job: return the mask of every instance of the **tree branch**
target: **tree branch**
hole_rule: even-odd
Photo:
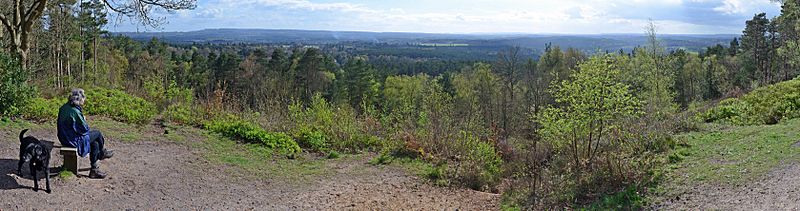
[[[19,25],[19,24],[21,21],[21,13],[22,11],[21,0],[14,0],[14,8],[13,25]]]
[[[5,29],[10,33],[12,33],[12,28],[10,24],[10,23],[5,15],[1,14],[0,15],[0,24],[2,24]],[[3,38],[4,36],[3,30],[0,30],[0,38]]]
[[[123,3],[118,3],[113,0],[102,0],[109,9],[117,13],[128,17],[132,19],[138,19],[139,23],[146,26],[153,27],[160,25],[163,20],[163,17],[155,18],[151,17],[151,12],[153,9],[160,8],[170,12],[177,10],[195,9],[197,0],[127,0]]]
[[[120,8],[115,7],[112,3],[107,0],[103,0],[103,1],[108,7],[111,10],[118,13],[124,13],[122,14],[129,13],[131,12],[128,10],[123,10]]]
[[[39,19],[46,7],[47,1],[49,0],[36,0],[29,10],[26,13],[24,17],[25,17],[25,21],[23,23],[23,27],[29,28],[32,26],[35,21],[39,20]]]
[[[31,6],[22,16],[24,19],[22,20],[28,21],[30,16],[34,10],[38,8],[38,6],[43,2],[40,0],[35,0],[33,4]],[[48,0],[43,0],[46,1]]]
[[[11,28],[12,26],[8,19],[4,14],[0,14],[0,24],[1,22],[3,26],[7,28],[7,30],[11,31]]]

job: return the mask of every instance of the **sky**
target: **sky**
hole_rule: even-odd
[[[197,9],[176,12],[156,11],[157,15],[165,17],[166,23],[157,28],[139,26],[129,20],[113,21],[106,27],[111,31],[189,31],[218,28],[292,29],[350,31],[450,33],[517,33],[540,34],[593,34],[616,33],[642,33],[648,20],[654,20],[661,34],[740,34],[744,28],[745,21],[752,18],[755,13],[766,12],[769,18],[780,13],[780,5],[769,0],[395,0],[391,1],[375,0],[198,0]]]

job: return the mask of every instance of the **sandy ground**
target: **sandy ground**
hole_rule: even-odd
[[[213,164],[203,158],[198,151],[189,144],[170,141],[152,133],[144,140],[129,142],[115,141],[115,137],[109,137],[107,147],[115,150],[115,157],[101,162],[101,169],[109,173],[109,178],[103,180],[87,179],[88,170],[80,172],[84,177],[60,178],[51,178],[53,192],[49,194],[42,191],[36,192],[32,190],[33,183],[26,164],[21,177],[15,173],[19,143],[17,137],[18,131],[0,127],[0,206],[0,210],[72,210],[79,209],[102,210],[164,210],[168,209],[193,210],[400,210],[499,210],[499,195],[458,188],[448,188],[433,186],[397,167],[375,167],[367,164],[368,158],[336,163],[335,173],[322,176],[306,183],[294,183],[274,178],[259,178],[239,176],[222,172],[237,171],[236,167]],[[29,130],[28,135],[56,141],[54,129],[40,129]],[[57,148],[52,151],[51,167],[61,166],[62,160]],[[88,158],[80,158],[81,169],[89,169]],[[44,179],[40,179],[40,185],[44,186]],[[356,167],[360,171],[352,171]]]

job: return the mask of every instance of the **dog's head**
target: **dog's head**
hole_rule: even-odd
[[[52,148],[43,143],[47,142],[45,141],[40,141],[39,143],[34,145],[31,150],[32,157],[31,162],[34,162],[36,167],[37,167],[41,170],[43,170],[48,167],[49,163],[51,150]]]

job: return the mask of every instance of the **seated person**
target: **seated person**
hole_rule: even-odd
[[[84,105],[86,97],[83,89],[73,89],[70,94],[67,101],[59,110],[57,121],[58,138],[62,146],[77,148],[77,153],[82,157],[86,157],[89,153],[91,164],[91,169],[89,174],[89,178],[100,179],[104,178],[108,175],[100,171],[97,163],[97,161],[113,157],[113,151],[104,149],[104,138],[101,132],[96,130],[90,130],[88,125],[82,112],[82,106]]]

